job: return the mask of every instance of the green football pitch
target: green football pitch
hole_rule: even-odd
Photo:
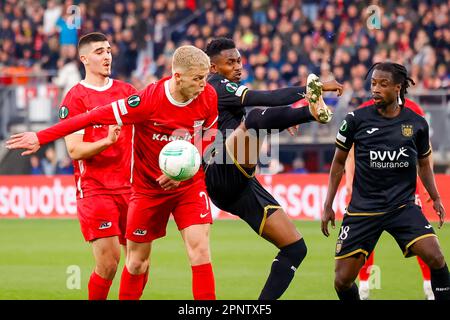
[[[93,268],[93,260],[89,244],[83,241],[77,220],[0,220],[0,299],[87,299],[87,283]],[[271,263],[277,251],[275,247],[259,238],[243,221],[216,221],[212,227],[211,240],[212,253],[218,299],[256,299],[267,277]],[[326,238],[321,234],[319,222],[303,222],[295,222],[307,242],[308,255],[300,267],[291,285],[281,299],[297,300],[337,299],[333,288],[334,264],[334,251],[338,228],[334,229],[330,238]],[[191,288],[191,272],[181,238],[174,223],[170,221],[167,232],[167,236],[154,242],[149,280],[142,299],[192,299]],[[393,238],[385,232],[378,244],[375,260],[376,272],[372,281],[377,288],[371,291],[371,299],[424,299],[420,270],[415,258],[405,259]],[[440,230],[436,228],[445,257],[450,260],[450,226],[446,225]],[[122,260],[117,275],[110,292],[109,299],[117,299],[120,273],[123,265]]]

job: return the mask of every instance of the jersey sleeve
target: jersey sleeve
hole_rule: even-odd
[[[214,80],[209,83],[214,87],[217,94],[218,101],[219,105],[227,107],[232,107],[241,106],[244,98],[248,90],[248,87],[232,82],[222,77],[217,76]]]
[[[429,136],[429,126],[427,122],[424,118],[423,121],[424,125],[421,127],[417,133],[417,138],[416,143],[417,147],[418,157],[420,159],[428,157],[431,154],[432,150],[430,143]]]
[[[214,143],[217,132],[218,126],[218,96],[215,90],[211,87],[207,94],[208,113],[203,125],[202,146],[202,154]]]
[[[208,90],[207,94],[208,112],[209,110],[208,116],[203,125],[203,131],[208,130],[211,128],[216,127],[217,129],[218,113],[218,96],[215,90],[211,87],[211,90]]]
[[[154,104],[152,99],[154,84],[148,86],[143,90],[126,98],[117,100],[107,105],[93,109],[89,112],[84,113],[62,122],[44,130],[37,132],[37,134],[40,144],[45,144],[51,142],[91,125],[112,125],[116,124],[121,125],[133,124],[145,121],[149,119],[154,109]]]
[[[155,109],[155,93],[156,83],[152,83],[142,90],[138,92],[136,91],[133,92],[134,86],[129,89],[132,94],[125,98],[119,99],[111,103],[112,114],[110,110],[103,116],[104,111],[99,111],[98,114],[93,115],[94,121],[98,122],[105,121],[101,118],[105,115],[110,123],[112,115],[114,118],[113,124],[124,125],[134,124],[146,121],[151,117]]]
[[[346,152],[350,151],[354,141],[355,130],[356,126],[356,120],[354,112],[350,112],[343,121],[340,127],[336,137],[335,143],[336,147]]]
[[[58,113],[58,116],[61,122],[62,121],[72,118],[87,111],[85,106],[80,98],[76,94],[72,88],[66,95],[60,106]],[[74,133],[77,134],[84,134],[84,128]]]

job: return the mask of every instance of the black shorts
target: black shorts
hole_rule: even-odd
[[[281,208],[279,204],[273,197],[259,182],[254,176],[254,169],[250,170],[242,168],[239,164],[217,164],[213,163],[205,167],[206,175],[206,182],[208,193],[213,203],[219,208],[232,214],[236,215],[249,224],[254,231],[261,235],[266,220],[272,213]]]
[[[368,257],[375,247],[383,231],[386,231],[393,236],[406,258],[415,255],[408,250],[412,244],[421,239],[432,236],[436,236],[432,227],[422,212],[420,207],[412,203],[410,203],[390,212],[378,215],[345,215],[341,226],[340,231],[336,245],[335,259],[339,259],[361,253]]]

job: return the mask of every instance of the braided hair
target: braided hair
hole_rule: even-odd
[[[371,66],[366,75],[365,80],[372,70],[378,70],[392,73],[393,80],[395,84],[401,84],[400,95],[401,103],[398,104],[404,105],[405,101],[405,95],[407,92],[407,88],[410,87],[410,83],[415,86],[415,82],[409,77],[406,69],[403,65],[395,63],[389,62],[384,62],[380,63],[376,63]]]

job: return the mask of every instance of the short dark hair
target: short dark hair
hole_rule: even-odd
[[[229,38],[222,37],[211,40],[208,44],[205,51],[207,55],[211,58],[218,55],[224,50],[232,49],[236,48],[236,46],[233,40]]]
[[[389,62],[379,62],[381,63],[376,63],[372,65],[372,66],[366,74],[366,78],[372,70],[378,70],[388,72],[392,74],[393,80],[395,84],[400,84],[401,86],[400,93],[400,97],[402,101],[403,106],[405,102],[405,94],[407,93],[407,89],[410,85],[410,83],[415,86],[415,82],[412,79],[408,77],[408,73],[406,67],[400,64]]]
[[[91,32],[93,33],[89,33],[81,37],[78,43],[78,50],[82,49],[80,48],[92,42],[95,42],[108,41],[107,37],[103,33],[97,32]]]

